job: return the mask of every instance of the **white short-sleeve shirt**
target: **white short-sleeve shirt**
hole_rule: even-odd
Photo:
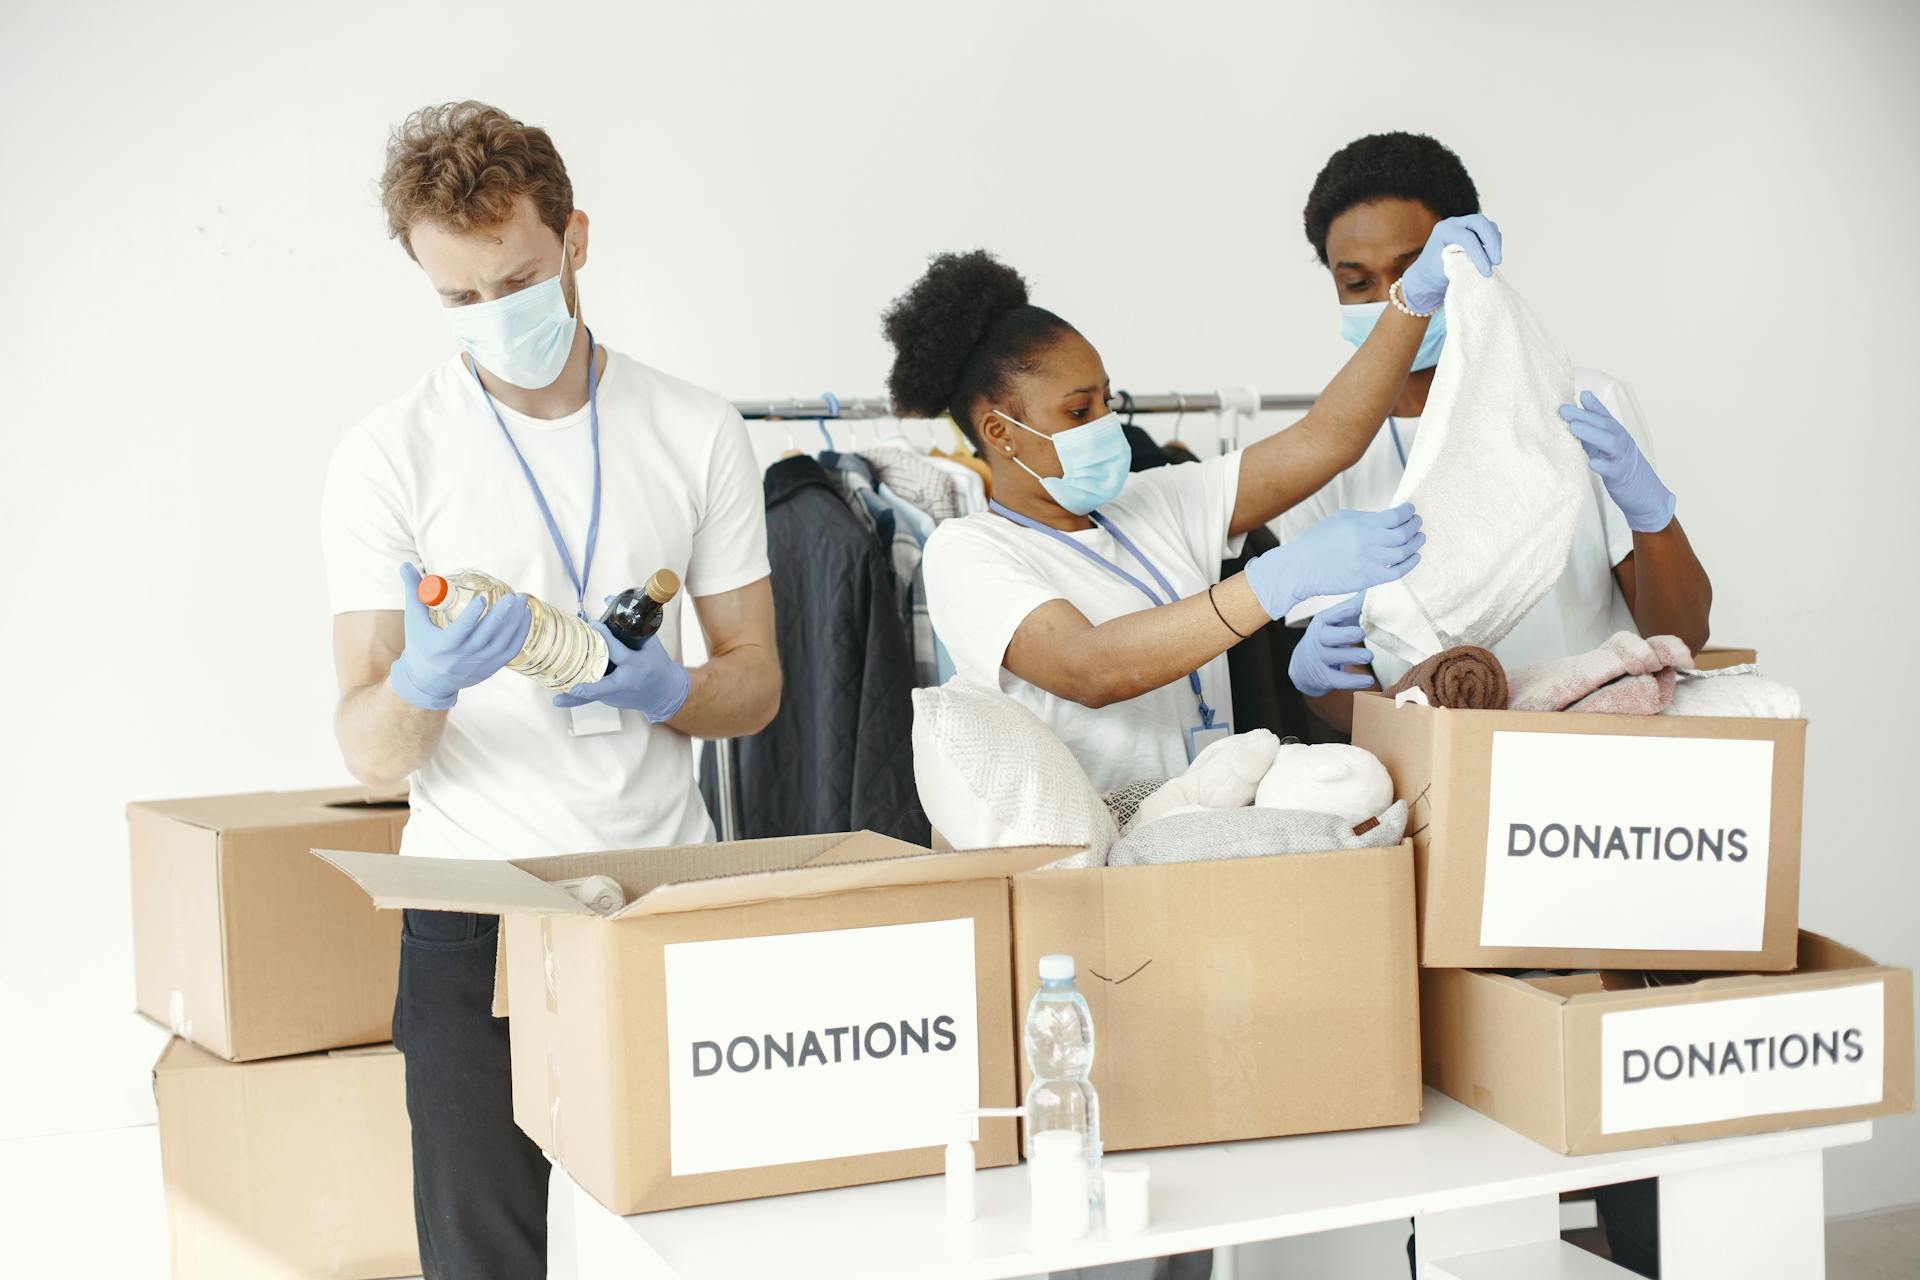
[[[1028,707],[1069,746],[1097,789],[1104,791],[1137,780],[1178,775],[1187,769],[1187,731],[1200,723],[1196,700],[1185,677],[1128,701],[1095,709],[1055,696],[1004,669],[1005,652],[1019,626],[1036,608],[1058,598],[1072,603],[1094,626],[1152,606],[1141,591],[1054,538],[990,512],[942,522],[927,543],[923,567],[933,625],[955,661],[956,677],[1001,690]],[[1229,537],[1242,455],[1236,452],[1197,463],[1178,464],[1132,474],[1120,496],[1099,512],[1147,556],[1182,599],[1218,581],[1221,561],[1239,554],[1240,539]],[[1202,691],[1219,724],[1231,721],[1232,695],[1225,655],[1201,668]],[[1154,579],[1104,530],[1097,528],[1065,535],[1151,585]]]
[[[1617,631],[1637,629],[1612,569],[1633,550],[1632,532],[1598,476],[1590,473],[1589,499],[1581,510],[1567,567],[1552,589],[1493,650],[1507,669],[1569,656],[1596,649]],[[1338,510],[1382,510],[1391,504],[1405,470],[1391,430],[1385,423],[1360,460],[1276,521],[1276,533],[1284,545]],[[1653,460],[1652,443],[1637,404],[1627,384],[1595,370],[1575,369],[1576,392],[1592,391],[1637,441],[1649,460]],[[1376,647],[1373,673],[1385,689],[1408,671],[1408,665]],[[1420,419],[1395,418],[1400,448],[1411,454]],[[1295,610],[1288,622],[1302,627],[1312,611]]]
[[[623,709],[619,733],[574,737],[567,712],[554,707],[550,690],[504,670],[460,694],[437,749],[411,780],[411,808],[401,851],[423,856],[497,858],[696,842],[712,838],[711,824],[696,786],[687,738]],[[336,448],[325,487],[321,531],[333,612],[401,609],[400,563],[411,561],[429,573],[478,568],[571,613],[578,600],[524,476],[470,372],[454,357],[354,427]],[[643,583],[663,566],[680,573],[685,583],[658,635],[668,652],[678,659],[683,599],[731,591],[768,577],[763,489],[743,423],[728,401],[610,350],[598,390],[602,468],[602,516],[586,594],[588,617],[598,617],[604,597]],[[578,570],[592,506],[592,454],[588,408],[553,421],[528,418],[500,404],[500,414],[537,479]]]

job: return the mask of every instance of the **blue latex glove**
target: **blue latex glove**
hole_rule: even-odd
[[[402,563],[401,574],[404,586],[404,649],[390,668],[389,684],[397,695],[421,709],[445,711],[453,707],[459,691],[487,679],[515,657],[526,640],[530,619],[524,595],[507,596],[490,609],[484,599],[475,598],[444,628],[437,626],[417,594],[422,575],[411,563]]]
[[[1563,405],[1558,413],[1567,422],[1588,456],[1591,470],[1601,478],[1611,498],[1622,511],[1631,530],[1648,533],[1663,531],[1673,520],[1677,497],[1662,483],[1632,436],[1591,391],[1581,393],[1579,405]]]
[[[1448,282],[1442,266],[1442,253],[1447,245],[1459,244],[1482,276],[1491,276],[1492,267],[1502,262],[1502,239],[1497,225],[1480,213],[1445,219],[1436,224],[1419,256],[1400,278],[1401,295],[1408,307],[1417,312],[1428,313],[1438,309],[1444,301]]]
[[[1359,690],[1373,687],[1374,681],[1370,674],[1349,673],[1343,669],[1348,666],[1371,666],[1373,654],[1363,646],[1365,635],[1358,622],[1364,597],[1363,592],[1319,612],[1308,625],[1290,660],[1289,675],[1296,688],[1309,697],[1317,697],[1333,690]]]
[[[1318,596],[1350,593],[1399,579],[1420,562],[1419,550],[1427,541],[1412,503],[1407,503],[1381,512],[1339,511],[1317,523],[1293,541],[1258,556],[1244,570],[1269,618],[1278,621],[1299,602]]]
[[[553,699],[556,707],[568,708],[595,701],[640,712],[653,725],[676,716],[689,696],[691,679],[687,669],[667,655],[657,636],[649,637],[638,651],[627,646],[612,634],[603,622],[590,623],[605,639],[615,669],[600,680],[577,686]]]

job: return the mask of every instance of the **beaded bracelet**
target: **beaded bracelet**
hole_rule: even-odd
[[[1426,319],[1432,316],[1439,308],[1426,312],[1418,312],[1414,310],[1406,303],[1402,289],[1402,282],[1397,279],[1389,287],[1388,296],[1389,300],[1395,308],[1404,314],[1414,318]]]

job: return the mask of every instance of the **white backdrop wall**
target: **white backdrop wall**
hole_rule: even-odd
[[[1920,627],[1911,544],[1916,316],[1920,10],[1904,4],[968,3],[425,5],[100,4],[15,0],[0,8],[4,413],[0,670],[9,674],[0,777],[4,992],[10,1047],[0,1068],[0,1137],[142,1123],[159,1033],[132,1017],[123,805],[128,799],[344,782],[329,726],[334,691],[315,521],[323,466],[345,428],[449,351],[424,279],[384,234],[373,189],[388,126],[422,103],[480,96],[553,131],[593,225],[583,297],[600,336],[643,359],[739,397],[881,392],[888,360],[876,316],[934,250],[992,247],[1097,343],[1118,385],[1151,392],[1250,382],[1270,391],[1317,388],[1342,359],[1330,286],[1298,229],[1306,188],[1328,152],[1362,132],[1401,127],[1434,133],[1461,152],[1507,237],[1509,273],[1579,361],[1633,381],[1657,435],[1661,467],[1716,586],[1715,636],[1756,646],[1811,708],[1803,919],[1891,962],[1920,963],[1907,793],[1918,733],[1904,647]],[[1901,1119],[1829,1165],[1834,1211],[1920,1200],[1920,1125]]]

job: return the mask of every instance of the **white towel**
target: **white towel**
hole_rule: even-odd
[[[1677,716],[1744,717],[1799,719],[1802,715],[1801,700],[1796,690],[1779,682],[1760,676],[1756,666],[1748,664],[1711,671],[1686,670],[1679,673],[1671,705],[1663,714]]]
[[[1565,570],[1581,505],[1591,492],[1586,455],[1556,411],[1574,399],[1572,363],[1500,274],[1482,278],[1459,247],[1449,246],[1442,257],[1448,280],[1448,335],[1395,503],[1415,502],[1428,538],[1420,565],[1404,579],[1369,590],[1361,617],[1370,644],[1412,666],[1455,644],[1494,648],[1545,595]]]

